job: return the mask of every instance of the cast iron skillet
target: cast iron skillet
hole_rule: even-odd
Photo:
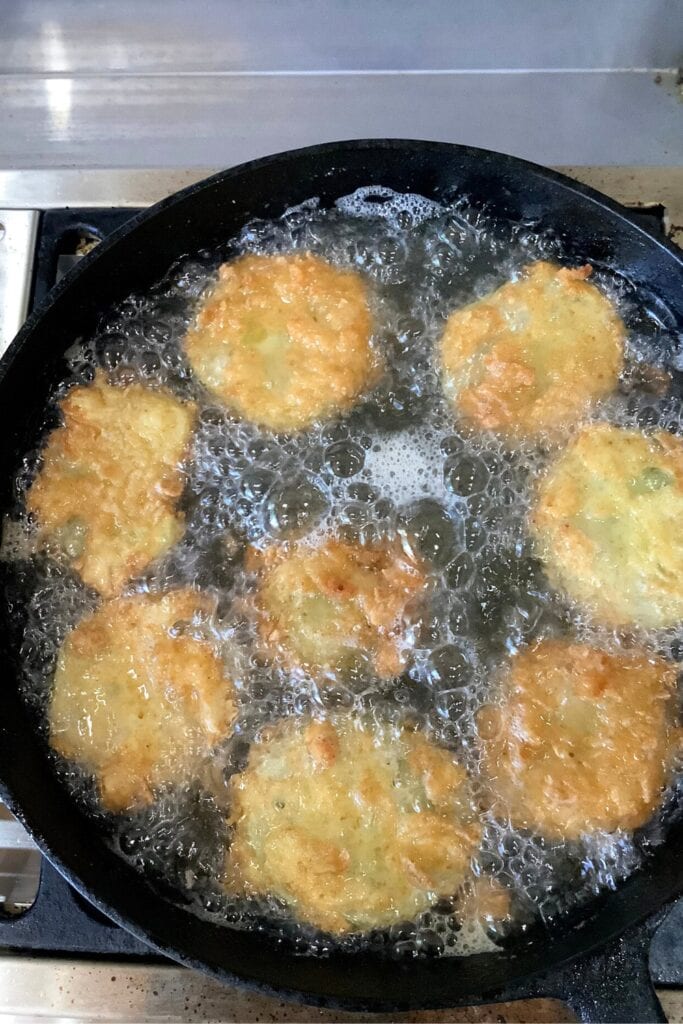
[[[61,874],[97,908],[156,950],[225,981],[237,982],[323,1004],[358,1008],[368,1011],[440,1007],[544,994],[566,999],[584,1020],[664,1020],[647,974],[647,936],[656,912],[683,889],[683,825],[676,827],[640,873],[593,906],[583,919],[531,939],[511,952],[467,958],[394,962],[372,955],[333,954],[323,959],[302,958],[279,948],[264,935],[232,931],[192,916],[169,902],[107,847],[94,825],[76,808],[51,771],[45,749],[31,727],[17,690],[19,668],[7,600],[0,606],[0,650],[5,674],[0,692],[0,774],[2,795]],[[632,223],[627,212],[603,196],[560,175],[512,157],[461,146],[417,141],[381,140],[328,144],[265,158],[219,174],[169,198],[134,219],[102,244],[60,283],[27,322],[0,364],[0,510],[11,501],[11,482],[23,453],[35,445],[49,389],[66,372],[62,354],[75,339],[88,334],[110,305],[158,280],[179,256],[222,243],[253,217],[273,217],[313,195],[325,205],[363,185],[378,184],[447,201],[462,193],[487,204],[493,215],[535,220],[562,233],[569,258],[597,263],[609,258],[669,311],[668,317],[683,330],[683,263],[678,252]],[[6,926],[18,938],[26,922]]]

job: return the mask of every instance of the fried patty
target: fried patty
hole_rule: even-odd
[[[79,623],[69,634],[60,650],[49,710],[50,743],[57,752],[95,774],[103,807],[117,813],[150,803],[161,786],[188,782],[215,745],[227,735],[235,715],[233,684],[224,677],[220,660],[210,643],[185,632],[179,627],[211,609],[208,600],[189,590],[176,590],[160,596],[142,594],[113,600]]]
[[[372,323],[365,283],[357,273],[335,267],[309,252],[285,255],[248,255],[220,267],[217,284],[203,302],[183,345],[194,372],[210,392],[242,417],[275,431],[298,431],[317,421],[346,410],[379,378],[379,359],[371,344]]]
[[[601,622],[613,626],[663,627],[683,620],[683,441],[663,431],[648,435],[602,423],[585,427],[550,468],[540,485],[531,524],[539,557],[544,561],[550,580]]]
[[[27,508],[37,521],[39,543],[53,553],[67,557],[84,582],[109,598],[119,593],[126,582],[178,541],[184,532],[184,519],[175,506],[183,487],[182,461],[187,454],[195,416],[194,406],[180,401],[166,391],[133,384],[122,387],[110,386],[100,371],[91,385],[73,388],[60,404],[63,423],[49,435],[42,457],[42,466],[26,497]]]
[[[659,805],[671,773],[673,759],[680,746],[680,732],[675,723],[675,666],[642,650],[612,654],[580,644],[563,641],[545,641],[509,660],[500,683],[500,705],[483,709],[478,720],[483,741],[483,773],[489,785],[496,814],[551,839],[574,839],[597,830],[636,829],[651,817]]]
[[[432,745],[421,733],[382,728],[351,718],[332,723],[283,719],[271,734],[252,746],[247,767],[231,779],[233,840],[227,856],[226,885],[230,890],[256,895],[271,894],[284,900],[299,918],[329,932],[360,931],[413,917],[442,895],[455,893],[466,876],[481,832],[470,802],[466,773],[450,752]]]
[[[357,543],[331,538],[316,544],[304,542],[269,547],[263,551],[251,549],[247,565],[260,573],[256,594],[259,633],[264,650],[272,659],[315,674],[343,672],[360,659],[378,676],[389,678],[402,672],[410,644],[409,627],[426,593],[427,581],[424,568],[404,551],[398,542]]]
[[[458,418],[481,429],[496,432],[512,440],[561,434],[595,402],[615,389],[622,366],[625,331],[623,323],[608,299],[586,279],[592,274],[590,265],[570,270],[544,261],[527,266],[518,279],[507,283],[489,295],[453,313],[448,319],[441,343],[442,380]]]

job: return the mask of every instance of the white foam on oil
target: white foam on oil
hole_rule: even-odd
[[[337,200],[336,205],[337,209],[348,216],[359,218],[375,218],[379,217],[396,222],[397,218],[401,219],[404,228],[408,225],[415,227],[444,213],[444,208],[441,204],[412,193],[400,193],[382,186],[366,186],[358,189],[353,193]]]
[[[362,478],[383,496],[399,506],[424,498],[441,499],[446,497],[443,472],[443,454],[440,447],[440,439],[433,428],[416,427],[394,433],[385,433],[376,438],[366,455]]]

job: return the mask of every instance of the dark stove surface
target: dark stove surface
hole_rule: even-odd
[[[31,297],[32,309],[42,300],[53,285],[95,244],[101,241],[140,211],[132,208],[79,208],[81,209],[47,210],[41,214]]]
[[[0,948],[43,953],[85,954],[105,960],[133,958],[138,962],[158,963],[162,960],[126,931],[118,927],[75,892],[47,862],[43,860],[39,890],[34,905],[21,915],[0,914]],[[55,283],[83,254],[139,211],[129,208],[46,210],[41,216],[32,291],[32,307],[40,302]],[[655,935],[651,948],[650,967],[653,980],[656,986],[683,986],[683,898],[675,904]],[[633,214],[647,231],[657,237],[665,237],[664,207],[657,205],[632,210]]]

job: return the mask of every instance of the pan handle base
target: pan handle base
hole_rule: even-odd
[[[605,949],[570,965],[548,980],[548,986],[542,985],[544,995],[552,995],[568,1005],[579,1021],[588,1024],[611,1024],[615,1022],[666,1022],[667,1020],[651,979],[649,967],[649,951],[653,933],[665,915],[661,914],[625,934]]]
[[[108,919],[72,888],[51,863],[43,857],[39,888],[34,905],[21,914],[14,916],[0,914],[0,946],[20,950],[24,949],[33,952],[57,952],[83,953],[115,957],[153,957],[153,951],[129,933]]]

